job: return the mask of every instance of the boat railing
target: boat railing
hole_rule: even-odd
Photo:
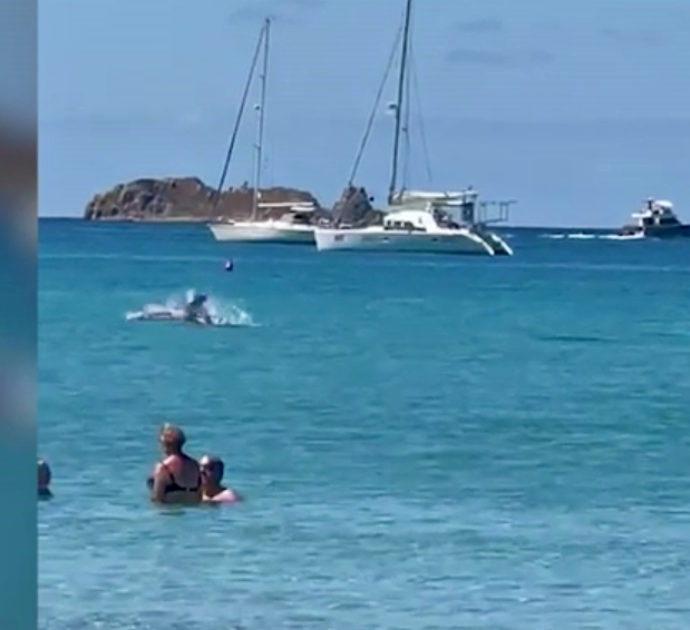
[[[311,202],[286,201],[288,202],[262,202],[257,204],[257,208],[268,209],[277,209],[286,208],[298,212],[307,212],[316,210],[315,204]]]
[[[471,189],[457,191],[441,191],[409,190],[401,191],[394,196],[392,205],[399,205],[408,206],[423,203],[427,203],[449,205],[458,205],[464,203],[476,202],[478,195],[478,191]]]
[[[477,223],[484,224],[489,224],[506,222],[509,220],[510,206],[518,202],[515,200],[494,200],[489,201],[481,201],[478,205],[475,219]]]

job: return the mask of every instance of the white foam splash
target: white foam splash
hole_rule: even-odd
[[[140,311],[132,311],[125,314],[126,320],[156,320],[158,315],[162,321],[181,320],[183,315],[183,309],[193,298],[196,293],[195,289],[190,289],[185,292],[173,294],[167,298],[163,304],[157,303],[146,303]],[[253,327],[257,325],[249,313],[233,302],[208,295],[206,303],[206,309],[210,317],[213,326],[220,327],[228,326],[239,327]]]
[[[256,327],[257,325],[254,321],[250,313],[244,310],[233,302],[220,299],[209,296],[207,303],[207,309],[211,317],[215,321],[222,321],[224,325],[250,327]]]
[[[611,234],[601,235],[600,238],[610,240],[637,240],[645,238],[644,233],[638,233],[634,234],[625,235],[615,234]]]
[[[557,239],[590,240],[595,239],[628,241],[626,240],[637,240],[645,237],[643,234],[622,235],[618,234],[598,234],[579,232],[581,233],[563,233],[541,234],[540,238]]]

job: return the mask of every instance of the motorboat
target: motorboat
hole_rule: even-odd
[[[631,214],[632,222],[623,226],[619,231],[620,236],[639,236],[655,238],[665,238],[690,236],[690,225],[682,223],[675,214],[673,204],[667,200],[656,200],[648,197],[642,209]]]

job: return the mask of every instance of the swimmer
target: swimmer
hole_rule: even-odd
[[[202,293],[195,294],[191,301],[184,307],[183,319],[189,322],[210,324],[212,323],[211,318],[206,308],[207,295]]]
[[[233,271],[233,269],[234,265],[232,260],[226,260],[224,267],[226,271],[231,272],[229,271]]]
[[[202,478],[203,498],[203,502],[228,503],[234,503],[241,500],[239,496],[231,489],[221,485],[224,472],[224,466],[223,462],[220,458],[204,455],[199,461]]]
[[[51,482],[52,474],[49,465],[43,460],[38,460],[38,496],[41,498],[50,498],[53,496],[49,487]]]
[[[186,441],[183,431],[179,428],[167,423],[162,428],[159,435],[160,444],[165,458],[155,466],[150,487],[152,501],[165,504],[195,504],[200,502],[202,498],[202,480],[198,463],[181,450]]]

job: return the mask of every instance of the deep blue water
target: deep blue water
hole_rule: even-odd
[[[200,625],[251,630],[289,628],[679,629],[690,620],[690,357],[690,243],[543,238],[543,231],[508,230],[516,255],[510,259],[330,253],[294,246],[233,246],[218,243],[200,226],[92,225],[76,221],[42,221],[40,228],[40,454],[53,464],[55,500],[39,504],[39,600],[41,629],[176,629]],[[184,426],[192,455],[213,452],[225,457],[227,481],[247,496],[246,504],[225,509],[159,510],[148,504],[143,480],[158,456],[156,431],[164,419]],[[125,313],[193,287],[249,314],[256,325],[214,329],[125,321]],[[233,274],[223,272],[222,263],[230,255],[236,263]]]

